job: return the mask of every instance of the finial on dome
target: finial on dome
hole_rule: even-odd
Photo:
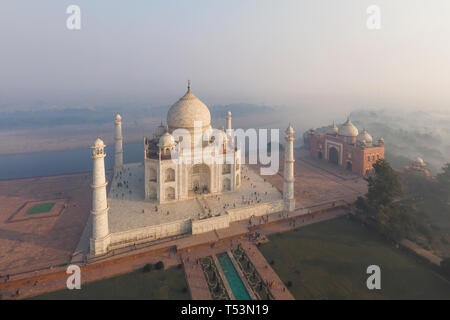
[[[188,87],[187,88],[189,93],[191,90],[191,82],[192,81],[188,80]]]
[[[167,133],[169,132],[168,125],[166,125],[164,129],[166,134]]]

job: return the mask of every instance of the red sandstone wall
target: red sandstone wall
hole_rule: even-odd
[[[344,143],[343,152],[343,161],[340,166],[345,169],[347,168],[347,163],[349,160],[352,164],[352,172],[353,172],[359,175],[365,175],[367,170],[371,170],[374,163],[379,159],[384,159],[384,146],[368,148],[364,149],[351,145]],[[310,153],[314,158],[318,158],[318,152],[322,151],[324,157],[325,153],[324,146],[325,138],[331,141],[339,142],[343,141],[336,137],[322,135],[310,135],[310,146],[309,144]],[[320,149],[319,145],[322,145],[322,149]]]

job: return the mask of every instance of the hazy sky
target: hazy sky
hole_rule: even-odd
[[[0,5],[0,105],[25,105],[37,101],[58,105],[97,104],[133,101],[145,102],[152,106],[172,103],[185,91],[186,81],[191,78],[194,92],[208,104],[251,103],[284,106],[305,106],[326,110],[340,108],[350,109],[358,107],[415,108],[433,108],[450,109],[450,0],[280,0],[275,1],[257,0],[167,0],[149,1],[75,0],[69,1],[41,0],[37,1],[1,0]],[[82,28],[79,32],[66,29],[66,7],[74,3],[81,7]],[[366,9],[371,3],[381,7],[381,30],[368,30]]]

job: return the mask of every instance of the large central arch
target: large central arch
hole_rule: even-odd
[[[330,147],[329,150],[329,162],[330,162],[337,165],[339,164],[339,154],[338,150],[334,147]]]
[[[199,194],[210,193],[211,187],[211,177],[210,168],[205,164],[197,164],[192,166],[189,172],[188,177],[188,190],[190,194]]]

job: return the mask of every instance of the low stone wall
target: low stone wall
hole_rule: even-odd
[[[241,208],[229,209],[226,215],[218,216],[200,220],[181,220],[159,225],[151,226],[127,231],[111,233],[111,242],[108,250],[112,250],[122,248],[134,244],[138,244],[172,236],[192,233],[194,235],[209,232],[215,230],[224,229],[229,227],[231,222],[249,219],[252,216],[259,216],[282,211],[284,207],[283,199],[277,201],[261,203]]]
[[[199,220],[192,221],[192,233],[193,235],[207,232],[220,229],[228,228],[230,223],[228,215],[221,215],[223,216],[212,217],[207,219]]]
[[[111,242],[109,250],[121,248],[129,245],[133,243],[138,243],[151,241],[172,236],[180,235],[188,233],[191,233],[192,227],[192,223],[190,219],[186,220],[181,220],[163,224],[145,227],[137,229],[126,231],[111,233]]]
[[[284,205],[283,200],[277,200],[277,201],[262,203],[240,208],[226,210],[230,218],[230,222],[232,222],[249,219],[252,216],[260,216],[276,212],[280,212],[284,209]]]

